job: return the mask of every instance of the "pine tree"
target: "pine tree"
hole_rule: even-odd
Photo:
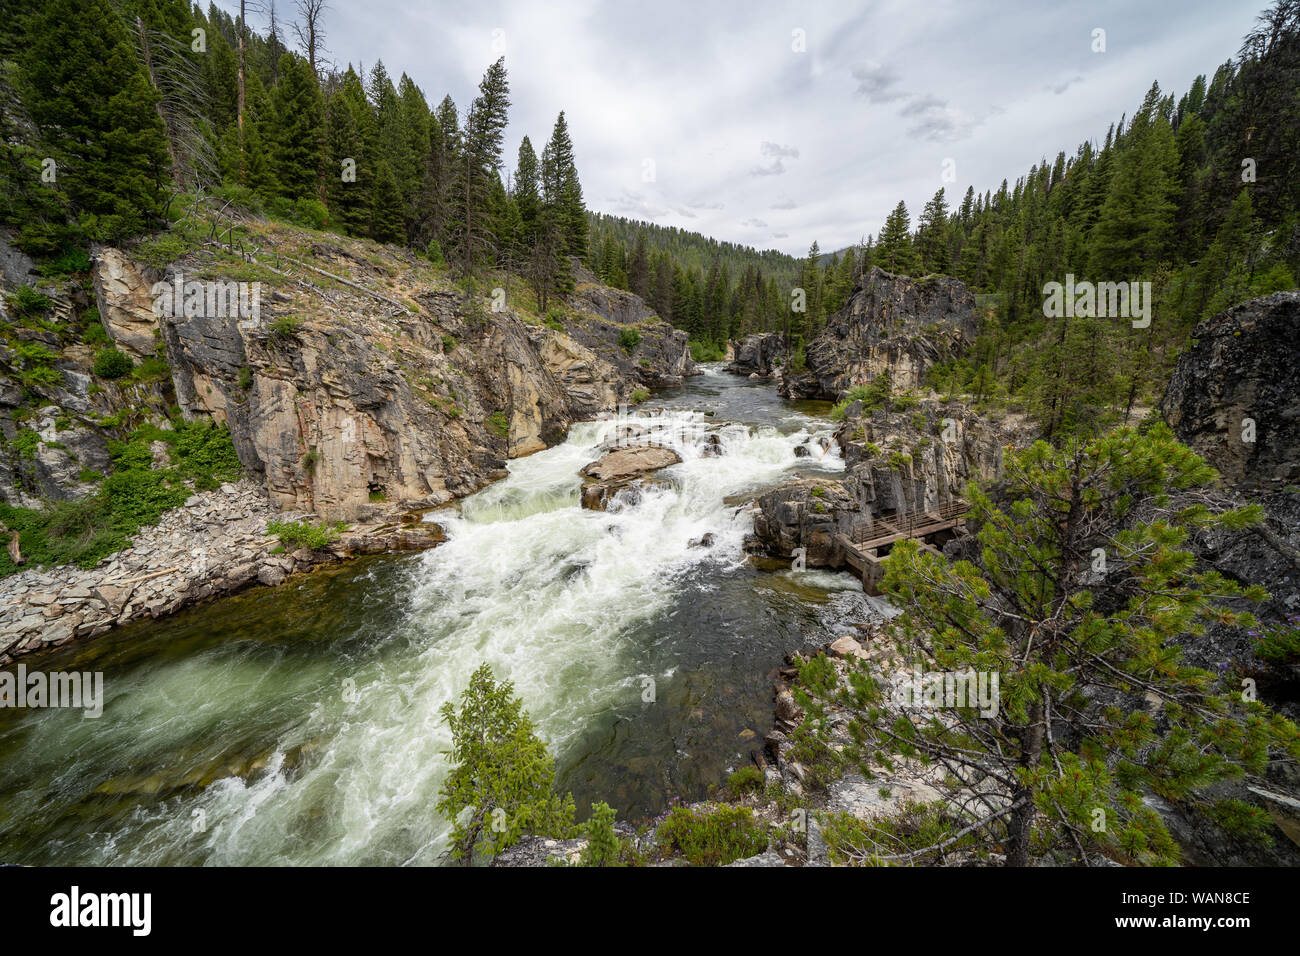
[[[587,215],[575,162],[572,142],[570,138],[564,112],[558,115],[549,141],[544,150],[544,167],[549,154],[551,183],[545,183],[545,168],[543,186],[547,196],[546,201],[554,207],[564,240],[566,254],[584,260],[587,254]]]
[[[580,865],[587,867],[618,866],[622,848],[620,841],[613,827],[616,815],[614,810],[604,802],[593,803],[591,818],[584,828],[586,833],[587,841],[580,858]]]
[[[404,236],[404,227],[403,204],[399,186],[395,176],[385,160],[380,160],[375,174],[375,187],[369,227],[369,236],[379,242],[399,242]]]
[[[918,222],[917,248],[920,261],[920,268],[923,273],[945,273],[950,269],[949,252],[949,226],[945,190],[941,187],[924,208]]]
[[[1117,158],[1113,176],[1091,237],[1090,275],[1114,281],[1138,276],[1144,266],[1160,261],[1166,253],[1172,236],[1177,168],[1177,157],[1173,134],[1166,119],[1158,111],[1159,87],[1153,84],[1132,124]]]
[[[271,97],[277,121],[272,148],[272,166],[282,196],[289,200],[314,199],[318,194],[324,157],[324,114],[320,89],[307,61],[291,53],[285,53],[280,57],[279,68],[281,79]]]
[[[542,204],[539,179],[540,170],[537,156],[528,137],[524,136],[519,147],[517,165],[514,177],[514,196],[518,209],[521,225],[521,240],[525,246],[530,246],[539,226],[539,218]]]
[[[555,762],[535,732],[533,724],[509,680],[497,681],[488,663],[477,668],[461,698],[459,709],[447,702],[441,712],[452,733],[452,768],[440,790],[437,810],[452,823],[451,857],[469,866],[478,855],[492,857],[528,833],[566,838],[573,829],[574,804],[571,795],[560,796],[555,789]]]
[[[638,233],[636,244],[628,266],[628,284],[630,291],[643,298],[648,298],[650,286],[650,267],[649,256],[644,233]]]
[[[479,86],[479,92],[468,113],[455,170],[456,235],[451,237],[462,272],[468,276],[488,254],[493,230],[489,210],[494,176],[498,176],[501,165],[502,141],[509,105],[509,89],[503,56],[489,67]]]
[[[874,262],[890,273],[910,275],[914,270],[914,253],[910,230],[910,218],[904,202],[900,201],[887,218],[879,236],[874,252]]]
[[[372,124],[369,107],[360,78],[350,65],[336,90],[327,103],[326,193],[332,217],[352,235],[368,235],[371,217],[371,201],[375,185],[375,171],[372,157],[366,145],[366,131]]]
[[[947,768],[940,794],[954,797],[973,773],[1000,792],[967,817],[939,812],[934,826],[902,847],[840,846],[855,861],[918,863],[997,844],[1008,865],[1026,866],[1037,856],[1062,864],[1082,864],[1099,854],[1136,864],[1176,863],[1179,847],[1145,797],[1155,791],[1191,810],[1210,808],[1214,783],[1264,772],[1272,755],[1300,756],[1300,734],[1293,723],[1244,698],[1232,675],[1216,675],[1184,664],[1179,643],[1212,622],[1247,626],[1252,618],[1223,604],[1265,597],[1260,586],[1244,588],[1214,571],[1200,573],[1186,543],[1192,528],[1244,528],[1261,520],[1258,505],[1225,511],[1173,497],[1208,485],[1216,474],[1160,423],[1144,433],[1128,429],[1059,450],[1042,442],[1009,457],[1001,482],[1010,506],[1003,509],[973,485],[968,492],[980,542],[971,561],[950,562],[906,541],[895,546],[886,564],[885,591],[905,611],[896,630],[900,652],[924,673],[968,674],[999,675],[999,684],[978,707],[941,700],[942,720],[932,706],[905,706],[881,720],[882,694],[892,693],[888,675],[871,661],[855,662],[849,691],[829,693],[857,713],[847,726],[848,759],[865,767],[878,764],[881,753],[896,753]],[[819,717],[828,694],[810,683],[809,721]],[[1113,600],[1118,585],[1126,597]]]
[[[157,112],[158,95],[142,70],[123,22],[108,0],[49,0],[31,20],[22,62],[28,114],[38,123],[43,153],[56,161],[56,188],[65,192],[80,230],[94,240],[117,241],[139,233],[158,222],[168,163],[164,126]]]

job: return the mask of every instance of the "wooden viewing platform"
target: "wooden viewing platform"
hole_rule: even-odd
[[[888,516],[873,516],[869,523],[854,529],[852,536],[840,534],[835,537],[848,565],[860,577],[867,593],[875,593],[884,574],[882,564],[883,558],[877,553],[879,548],[887,547],[903,539],[920,539],[920,547],[938,554],[938,550],[926,540],[929,536],[952,529],[964,523],[971,506],[968,502],[957,500],[938,508]]]

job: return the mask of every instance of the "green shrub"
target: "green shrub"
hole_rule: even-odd
[[[6,296],[7,305],[18,315],[22,317],[33,317],[47,310],[52,304],[52,300],[32,286],[22,285]]]
[[[1300,664],[1300,615],[1291,615],[1285,623],[1266,628],[1263,632],[1250,631],[1248,635],[1255,639],[1254,649],[1257,656],[1263,660],[1282,666]]]
[[[254,214],[260,214],[264,209],[263,203],[254,190],[245,186],[235,185],[225,185],[214,190],[214,195],[224,203],[228,202],[234,208]]]
[[[293,221],[294,207],[292,200],[282,196],[277,196],[270,199],[265,206],[268,217],[286,222]]]
[[[327,547],[338,538],[342,529],[346,527],[345,523],[339,522],[331,525],[321,524],[314,525],[296,521],[270,521],[267,526],[267,534],[275,535],[287,550],[296,550],[304,548],[310,550],[321,550]]]
[[[141,526],[154,524],[163,512],[184,503],[192,493],[188,488],[172,481],[166,472],[136,467],[114,472],[103,480],[102,491],[111,499],[113,511],[126,534],[134,534]]]
[[[798,665],[798,681],[801,686],[822,694],[829,694],[834,690],[838,679],[838,673],[833,662],[824,654],[819,654],[813,658],[801,661]]]
[[[172,263],[184,257],[194,248],[193,242],[177,232],[166,231],[138,243],[133,251],[133,258],[158,270],[162,270]]]
[[[297,200],[294,207],[293,217],[294,223],[316,230],[324,230],[329,223],[329,215],[324,205],[317,199],[305,197]]]
[[[713,362],[725,360],[725,350],[715,343],[695,340],[688,343],[693,362]]]
[[[110,347],[102,350],[96,354],[92,371],[97,377],[105,379],[118,379],[130,373],[134,366],[130,357],[115,347]]]
[[[629,353],[632,353],[639,344],[641,340],[641,335],[635,328],[625,328],[620,331],[618,341],[619,346]]]
[[[134,380],[139,381],[161,380],[170,377],[170,366],[162,359],[156,356],[148,356],[135,367],[131,374]]]
[[[449,334],[442,335],[442,341],[444,352],[449,352],[455,349],[457,345],[457,341],[455,337]]]
[[[60,252],[54,259],[40,267],[39,271],[43,276],[52,277],[60,277],[89,272],[91,265],[90,256],[85,249],[78,247],[71,247]]]
[[[498,436],[504,438],[508,437],[510,428],[509,423],[504,413],[498,411],[489,416],[485,422],[489,430]]]
[[[954,828],[954,814],[942,803],[926,803],[906,802],[889,816],[863,820],[847,813],[828,813],[822,819],[823,836],[826,842],[830,861],[836,865],[865,866],[882,866],[891,862],[882,858],[924,848],[949,836]],[[978,848],[979,834],[966,834],[954,843],[948,852],[957,852],[968,848],[979,857],[986,858],[988,851]]]
[[[632,404],[639,404],[649,399],[651,394],[648,389],[642,388],[637,388],[631,393],[630,400]]]
[[[765,783],[764,774],[756,767],[752,765],[745,765],[728,776],[727,785],[731,793],[738,796],[748,792],[761,792]]]
[[[9,447],[22,458],[28,460],[34,460],[38,448],[41,443],[39,434],[33,430],[25,428],[17,431],[14,438],[8,442]]]
[[[680,852],[693,866],[723,866],[736,860],[756,855],[767,849],[768,839],[763,827],[754,817],[750,808],[720,806],[715,808],[678,807],[673,809],[659,826],[655,837],[663,848]]]
[[[82,341],[88,345],[95,345],[106,344],[110,341],[100,320],[95,319],[88,322],[81,335]]]
[[[204,421],[179,424],[172,432],[163,432],[162,439],[173,445],[173,458],[180,478],[192,480],[197,489],[212,490],[222,482],[236,480],[243,475],[243,468],[234,449],[232,437],[227,427]]]
[[[425,257],[434,265],[438,267],[446,267],[447,264],[441,247],[437,240],[430,240],[425,251]]]
[[[277,341],[292,337],[302,325],[304,321],[302,317],[294,315],[288,315],[277,319],[269,325],[269,331],[272,338]]]

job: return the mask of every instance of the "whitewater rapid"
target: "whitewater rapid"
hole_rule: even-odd
[[[300,659],[214,650],[109,677],[108,713],[97,729],[39,717],[25,727],[24,751],[78,749],[110,779],[109,791],[127,795],[111,826],[59,845],[69,858],[90,863],[155,863],[198,860],[208,864],[434,864],[442,862],[449,826],[434,810],[451,741],[440,710],[462,692],[472,671],[484,662],[512,683],[555,755],[572,758],[599,727],[616,736],[642,710],[682,699],[673,689],[684,677],[681,660],[650,647],[698,605],[721,599],[709,592],[747,560],[742,545],[753,518],[736,500],[800,471],[834,476],[844,469],[829,422],[790,412],[776,425],[716,421],[702,410],[662,407],[574,426],[563,444],[510,464],[508,478],[433,516],[447,531],[446,543],[403,565],[399,578],[367,596],[387,625],[363,628],[337,654]],[[601,454],[626,426],[644,429],[683,460],[652,475],[635,503],[617,499],[605,513],[580,508],[581,468]],[[724,655],[742,656],[750,649],[740,634],[700,633]],[[855,587],[847,575],[818,572],[797,576],[828,591]],[[111,729],[115,705],[138,741],[95,739]],[[130,773],[132,745],[154,770]],[[248,738],[235,762],[220,747],[242,736]],[[335,627],[324,604],[315,623],[324,635]],[[264,708],[258,729],[249,729],[250,708]],[[715,440],[722,454],[705,454]]]

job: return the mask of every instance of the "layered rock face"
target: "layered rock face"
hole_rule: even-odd
[[[1194,333],[1192,346],[1180,357],[1161,406],[1162,414],[1180,439],[1215,467],[1229,484],[1254,490],[1300,484],[1300,292],[1288,291],[1250,300],[1200,323]]]
[[[864,275],[843,309],[830,318],[824,331],[805,347],[806,374],[787,378],[780,390],[785,397],[836,400],[854,385],[869,382],[882,372],[889,371],[896,390],[917,388],[930,366],[964,354],[978,332],[975,298],[961,281],[944,275],[914,279],[889,273],[875,266]]]
[[[726,370],[734,374],[768,376],[785,361],[786,347],[784,336],[778,333],[759,333],[750,335],[730,344],[730,349],[733,357]]]
[[[20,475],[6,462],[4,499],[23,505],[94,492],[76,479],[84,469],[108,470],[105,433],[82,423],[126,408],[136,423],[165,424],[173,400],[187,418],[208,417],[229,424],[240,461],[264,483],[273,506],[332,518],[362,518],[384,502],[429,508],[470,493],[504,474],[505,462],[561,441],[571,423],[611,410],[640,386],[676,383],[693,371],[685,335],[652,316],[639,297],[598,286],[576,295],[563,332],[509,309],[492,313],[486,301],[410,276],[419,263],[403,251],[340,240],[337,245],[311,241],[310,262],[327,273],[286,265],[277,252],[285,246],[301,256],[301,237],[292,234],[245,268],[193,255],[159,273],[139,267],[120,249],[98,249],[92,279],[104,330],[114,345],[138,361],[161,355],[170,367],[170,381],[96,383],[89,372],[94,352],[81,344],[65,349],[62,385],[52,391],[32,425],[46,437]],[[260,312],[255,318],[235,310],[202,308],[154,314],[154,281],[230,281],[232,272],[258,276]],[[619,343],[620,328],[636,327],[640,340],[630,351]],[[0,387],[16,407],[23,394],[6,379]],[[63,424],[55,442],[54,419]]]
[[[632,293],[601,285],[593,272],[575,261],[575,275],[578,285],[571,301],[580,314],[577,319],[566,323],[566,334],[613,366],[626,381],[652,387],[679,386],[685,378],[699,373],[690,357],[687,332],[675,328],[655,315],[640,297]],[[629,349],[620,342],[626,330],[634,331],[638,339],[637,344]]]

